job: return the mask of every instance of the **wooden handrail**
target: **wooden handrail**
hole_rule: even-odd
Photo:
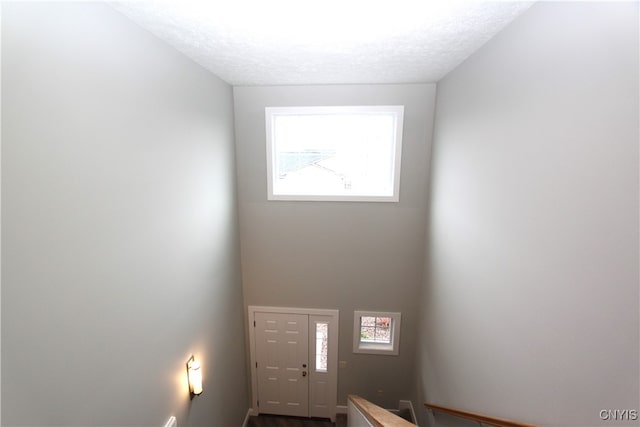
[[[491,426],[500,427],[537,427],[535,425],[511,420],[494,417],[476,413],[464,411],[433,404],[425,403],[425,407],[435,412],[439,412],[471,420]]]
[[[360,411],[362,415],[366,417],[368,421],[376,427],[416,427],[416,425],[394,414],[383,408],[376,405],[357,395],[349,395],[348,398]]]

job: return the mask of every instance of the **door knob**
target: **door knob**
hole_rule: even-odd
[[[302,367],[305,368],[307,367],[307,364],[303,364]]]
[[[303,377],[306,377],[307,376],[307,372],[305,371],[303,371],[302,374]]]

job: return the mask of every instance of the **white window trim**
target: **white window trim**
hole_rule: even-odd
[[[386,106],[374,105],[376,106],[334,106],[312,107],[305,106],[293,107],[265,107],[266,150],[267,160],[267,199],[285,201],[345,201],[368,202],[399,202],[399,196],[403,126],[404,106],[400,105]],[[393,194],[389,196],[323,195],[275,195],[273,191],[273,166],[276,161],[273,148],[273,116],[280,114],[328,114],[365,113],[377,112],[396,112],[396,120],[395,150],[393,159],[394,169],[394,183]]]
[[[354,311],[354,318],[353,353],[395,355],[399,355],[399,348],[401,324],[401,313],[397,312],[384,312],[362,311]],[[360,320],[362,316],[369,317],[389,317],[392,319],[391,336],[391,344],[381,343],[362,342],[360,334]]]

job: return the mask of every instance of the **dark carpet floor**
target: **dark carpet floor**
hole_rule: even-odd
[[[332,423],[329,419],[309,418],[292,417],[261,414],[258,416],[251,416],[248,421],[247,427],[347,427],[346,415],[342,414],[338,414],[336,418],[336,423]]]
[[[246,427],[347,427],[347,418],[346,414],[337,414],[335,423],[333,423],[328,419],[295,417],[261,414],[258,416],[250,416]],[[399,416],[407,420],[411,421],[411,416],[409,410],[403,410],[398,413]]]

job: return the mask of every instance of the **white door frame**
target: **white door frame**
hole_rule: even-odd
[[[256,312],[271,313],[294,314],[300,314],[312,316],[322,316],[331,317],[329,328],[329,348],[328,367],[330,382],[333,386],[330,391],[330,403],[331,401],[330,416],[331,420],[335,421],[337,398],[338,349],[339,311],[332,309],[318,309],[279,307],[261,306],[248,306],[250,358],[252,395],[252,414],[257,415],[260,413],[258,403],[258,390],[256,366],[255,331],[254,321]],[[309,354],[310,359],[316,356]],[[310,336],[309,338],[310,342],[314,338]],[[309,367],[312,367],[311,362]]]

